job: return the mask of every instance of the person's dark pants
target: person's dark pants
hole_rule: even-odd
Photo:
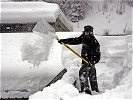
[[[81,92],[86,92],[86,89],[89,89],[90,91],[90,87],[91,86],[91,90],[94,91],[99,92],[97,81],[96,72],[95,66],[94,64],[92,68],[90,65],[86,64],[82,64],[82,68],[81,66],[79,73],[79,77],[81,86]],[[90,85],[90,86],[89,85],[88,79],[89,77]],[[91,93],[92,92],[88,93],[91,94]]]

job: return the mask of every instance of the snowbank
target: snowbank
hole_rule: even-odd
[[[12,34],[2,34],[1,42],[1,63],[2,61],[1,68],[2,71],[1,76],[1,86],[2,84],[1,91],[2,97],[27,97],[31,94],[30,99],[38,98],[49,99],[90,99],[111,99],[115,98],[120,99],[132,99],[132,59],[131,54],[132,56],[132,50],[131,35],[127,36],[120,36],[116,37],[106,36],[104,37],[100,36],[96,36],[100,43],[101,44],[102,58],[98,64],[96,65],[100,94],[92,93],[95,95],[91,96],[86,94],[82,94],[78,93],[78,89],[71,84],[78,79],[78,71],[81,65],[81,60],[75,56],[69,51],[65,48],[61,48],[60,44],[59,44],[54,40],[52,47],[50,51],[50,55],[47,62],[42,61],[43,57],[41,57],[41,62],[35,64],[41,64],[37,67],[33,68],[29,68],[29,66],[34,66],[26,61],[22,61],[20,47],[22,44],[21,40],[25,36],[24,32],[23,34],[14,33]],[[102,35],[106,32],[116,35],[120,34],[126,34],[131,32],[131,13],[132,9],[126,6],[126,13],[121,16],[117,15],[113,12],[106,12],[103,16],[102,12],[89,15],[82,21],[79,22],[79,27],[77,27],[77,23],[73,24],[75,31],[82,31],[84,26],[89,24],[94,27],[94,34],[102,34]],[[56,83],[51,85],[50,87],[44,88],[44,84],[48,82],[62,69],[62,65],[60,63],[61,59],[63,64],[69,71],[63,76],[62,80],[57,81]],[[27,43],[35,45],[32,51],[36,51],[37,48],[38,54],[43,54],[43,43],[39,45],[39,50],[34,40],[41,41],[43,42],[41,35],[34,34],[33,39],[29,37],[29,41],[26,39]],[[22,22],[33,21],[35,20],[36,15],[24,12],[25,15],[22,16],[19,12],[23,7],[19,5],[20,9],[11,12],[21,18],[21,16],[26,18],[26,14],[32,18],[23,19],[18,21]],[[37,14],[43,13],[42,9],[44,2],[40,4],[38,9],[38,3],[35,8],[36,9],[28,9],[31,13],[33,12]],[[55,12],[51,14],[50,13],[51,17],[47,14],[46,18],[50,21],[54,21],[56,17],[56,10],[58,12],[58,7],[55,5],[57,8],[55,11],[53,8],[53,5],[51,5],[51,10]],[[58,37],[63,38],[77,36],[82,33],[77,33],[71,34],[63,33]],[[70,46],[80,53],[81,46]],[[5,19],[5,22],[10,22],[12,19]],[[16,20],[14,15],[10,17],[14,19],[13,24]],[[125,27],[127,22],[126,32],[124,33]],[[3,7],[7,12],[7,10],[11,11],[11,9],[6,9]],[[6,15],[6,16],[2,15],[6,18],[10,15]],[[62,51],[62,55],[60,55],[61,49]],[[26,8],[24,11],[28,10]],[[31,8],[34,8],[32,5]],[[32,53],[37,55],[34,52]],[[59,58],[62,56],[62,59]],[[43,91],[39,90],[43,89]],[[40,18],[39,16],[36,17]]]
[[[100,36],[96,36],[98,40],[102,43],[101,48],[103,54],[102,57],[102,61],[99,62],[101,63],[96,64],[97,73],[98,81],[100,92],[100,94],[93,92],[93,96],[81,93],[82,94],[78,93],[78,88],[76,88],[71,85],[75,82],[74,81],[78,79],[78,72],[81,66],[80,65],[80,59],[79,59],[75,56],[76,57],[72,57],[74,56],[71,52],[64,48],[62,50],[62,57],[63,65],[68,69],[67,73],[63,76],[63,78],[50,86],[51,87],[44,88],[42,92],[35,93],[34,95],[30,96],[30,99],[38,98],[39,100],[40,98],[47,99],[71,99],[73,100],[90,99],[131,99],[132,97],[132,74],[131,58],[132,53],[131,52],[131,35],[128,36],[112,37],[106,37],[107,40],[105,40],[105,37]],[[58,34],[61,39],[61,37],[64,38],[71,37],[75,36],[75,34],[79,35],[81,33],[69,34],[70,33],[64,34],[66,33],[62,34],[60,33]],[[106,50],[107,48],[112,50],[113,49],[115,50],[111,52],[106,52]],[[73,46],[74,49],[80,48],[80,45],[79,47],[75,47]],[[119,47],[119,51],[116,52],[114,51],[118,49],[117,47]],[[60,95],[59,96],[58,91],[60,91],[62,95]],[[68,88],[66,88],[66,87],[68,86],[72,86]],[[111,42],[112,40],[113,44],[109,42]],[[109,45],[106,44],[111,44]],[[61,84],[64,83],[63,85]],[[56,86],[56,91],[55,89]],[[69,90],[69,95],[68,93]]]
[[[60,80],[58,81],[54,84],[53,84],[49,87],[44,88],[43,91],[38,92],[29,98],[32,99],[59,99],[70,98],[77,95],[78,97],[79,93],[78,91],[72,84],[68,84],[67,82]]]
[[[51,42],[49,41],[44,41],[45,36],[38,33],[2,33],[0,34],[1,38],[1,85],[1,97],[4,98],[16,98],[29,97],[29,95],[41,90],[61,71],[63,69],[60,58],[60,52],[61,47],[60,46],[57,42],[56,40],[53,40],[50,51],[47,61],[44,61],[44,60],[46,56],[44,55],[48,55],[47,49],[45,43]],[[33,64],[37,65],[39,66],[34,67]],[[25,52],[23,51],[24,49],[25,51]],[[46,51],[43,50],[45,49]],[[54,51],[57,50],[56,52]],[[22,61],[25,60],[27,61]],[[57,54],[58,52],[58,56]]]

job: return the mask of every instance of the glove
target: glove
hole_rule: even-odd
[[[61,39],[57,41],[59,42],[58,43],[62,44],[63,40]]]

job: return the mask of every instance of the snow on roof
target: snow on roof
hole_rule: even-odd
[[[40,20],[43,19],[50,23],[52,23],[54,26],[56,31],[72,31],[73,29],[72,25],[70,23],[63,13],[60,9],[59,5],[58,4],[42,2],[1,2],[1,6],[2,10],[0,11],[1,15],[1,23],[4,24],[11,24],[18,23],[22,24],[29,23],[36,23]]]
[[[45,18],[46,21],[51,22],[55,22],[57,18],[60,13],[60,9],[58,5],[57,4],[42,2],[2,2],[1,5],[2,10],[1,11],[1,18],[2,16],[1,22],[4,23],[19,23],[17,22],[21,23],[36,22],[40,19],[43,18]]]

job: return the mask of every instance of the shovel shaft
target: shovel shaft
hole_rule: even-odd
[[[92,67],[92,64],[81,56],[75,51],[67,45],[65,43],[61,42],[62,46],[63,45],[72,52],[81,59],[88,64],[90,64]],[[57,41],[60,41],[58,40],[60,39],[56,38]]]
[[[88,64],[93,65],[81,56],[75,51],[67,45],[65,43],[61,42],[62,44],[63,45],[71,51],[80,58],[85,62]]]

